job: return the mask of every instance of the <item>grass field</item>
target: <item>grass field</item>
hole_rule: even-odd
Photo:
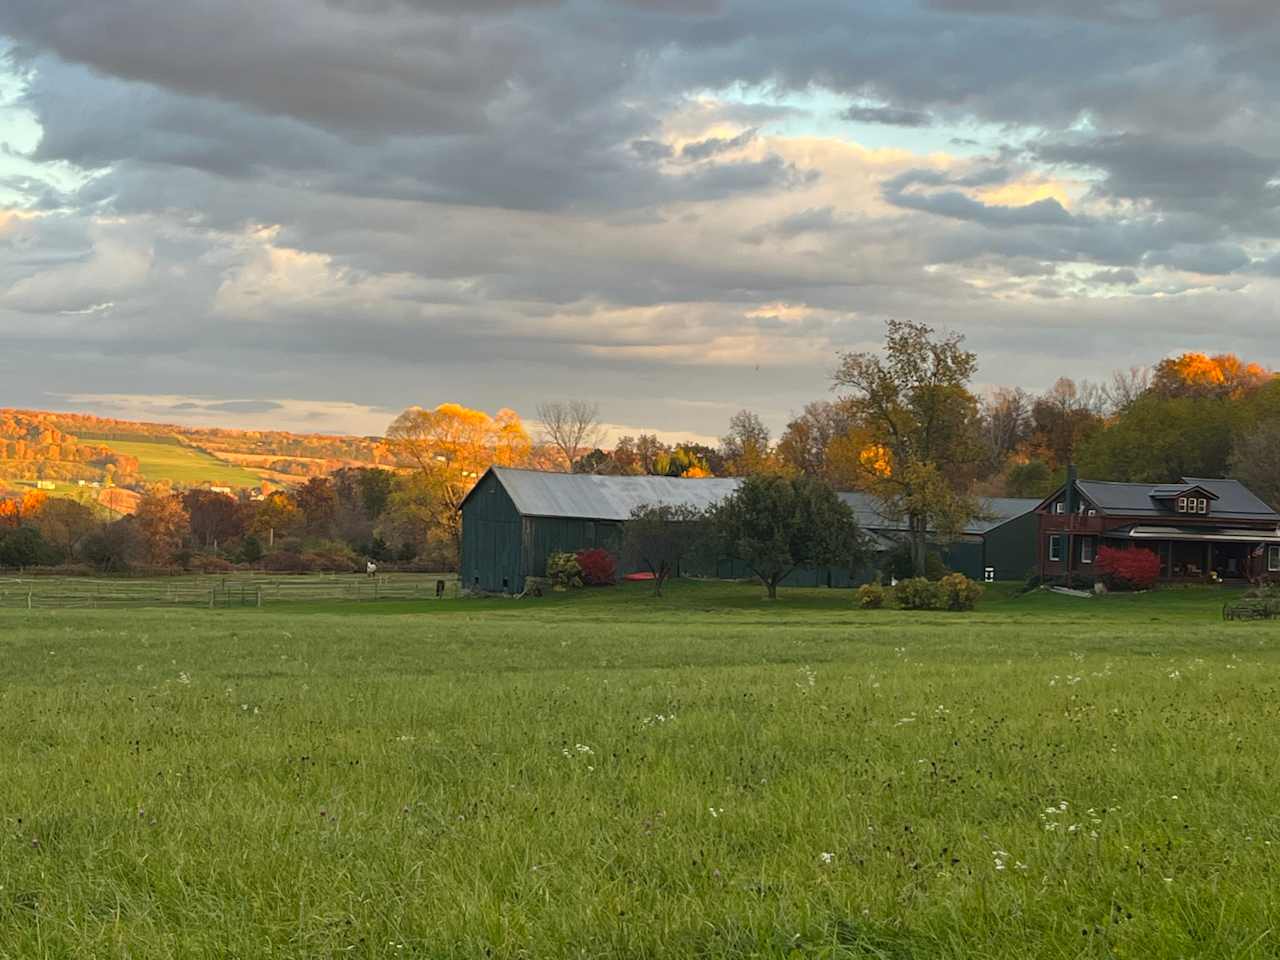
[[[750,585],[678,584],[659,602],[638,586],[534,601],[478,600],[320,605],[258,610],[0,611],[0,957],[684,957],[1051,958],[1275,957],[1280,951],[1280,815],[1275,800],[1280,703],[1280,628],[1220,621],[1221,593],[1199,589],[1088,601],[999,590],[973,615],[853,611],[847,591],[791,591],[771,605]]]
[[[240,487],[255,487],[261,484],[260,478],[249,470],[223,461],[203,451],[181,444],[150,441],[128,441],[108,439],[97,441],[114,451],[138,458],[141,475],[146,479],[155,482],[166,480],[176,484],[193,485],[205,482]]]

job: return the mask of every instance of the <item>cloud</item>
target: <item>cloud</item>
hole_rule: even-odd
[[[1257,1],[1048,4],[1047,0],[935,0],[914,4],[820,0],[674,3],[669,0],[279,0],[275,2],[16,0],[0,6],[0,85],[7,93],[0,120],[18,132],[0,158],[0,378],[13,402],[41,403],[52,393],[165,398],[201,422],[371,425],[411,402],[533,409],[552,384],[571,383],[620,424],[644,408],[650,429],[723,432],[725,398],[759,406],[776,423],[823,391],[835,351],[874,346],[886,318],[947,319],[982,353],[985,375],[1040,387],[1062,374],[1104,376],[1098,365],[1150,361],[1152,328],[1267,361],[1276,315],[1280,120],[1272,108],[1280,82],[1273,11]]]
[[[934,119],[929,113],[923,111],[891,107],[850,106],[840,114],[843,119],[854,122],[916,128],[929,127]]]

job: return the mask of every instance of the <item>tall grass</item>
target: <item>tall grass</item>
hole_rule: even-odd
[[[1274,626],[1133,617],[1069,621],[854,613],[682,605],[619,604],[603,593],[581,602],[436,604],[423,616],[297,614],[256,611],[0,612],[0,957],[1270,957],[1278,953],[1280,820],[1274,798],[1280,681]]]

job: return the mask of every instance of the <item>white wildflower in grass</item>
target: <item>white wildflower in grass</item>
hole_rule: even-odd
[[[575,749],[579,754],[593,755],[593,751],[591,747],[581,743],[575,744]]]
[[[1006,862],[1009,856],[1008,851],[998,850],[992,851],[995,869],[998,871],[1004,871],[1006,868]]]
[[[178,674],[178,682],[185,685],[189,685],[191,682],[191,678],[185,671]]]
[[[1179,670],[1175,669],[1168,674],[1169,679],[1176,681],[1180,679],[1182,675]]]
[[[708,811],[713,819],[718,819],[723,812],[723,808],[717,808],[713,806],[709,806]]]
[[[828,865],[834,862],[835,857],[834,853],[828,852],[822,852],[819,856],[820,862],[825,865]]]

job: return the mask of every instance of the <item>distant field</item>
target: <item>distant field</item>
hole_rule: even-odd
[[[138,459],[142,476],[151,481],[169,481],[174,483],[192,485],[205,482],[240,487],[255,487],[261,484],[261,478],[253,472],[218,459],[198,449],[173,443],[146,441],[128,441],[109,439],[97,441],[115,451]]]
[[[437,958],[853,958],[891,960],[1270,958],[1280,953],[1276,731],[1280,725],[1280,624],[1221,622],[1223,591],[1200,589],[1086,600],[997,588],[974,615],[855,610],[850,591],[787,590],[772,604],[752,585],[678,583],[659,601],[641,585],[541,598],[295,605],[247,609],[0,611],[0,958],[108,957]]]

